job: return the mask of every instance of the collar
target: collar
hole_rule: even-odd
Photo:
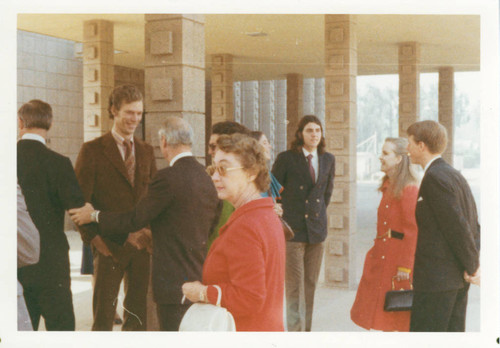
[[[264,208],[271,209],[274,207],[274,203],[271,197],[265,197],[253,200],[243,205],[234,211],[230,216],[227,222],[221,227],[219,231],[219,235],[223,234],[227,228],[229,226],[237,219],[241,216],[246,214],[249,211],[256,209],[260,209]]]
[[[173,158],[170,162],[170,166],[173,166],[175,162],[181,158],[186,157],[193,156],[192,152],[188,151],[189,152],[184,152],[180,153]]]
[[[125,138],[122,136],[115,130],[115,126],[113,125],[111,132],[114,138],[119,144],[123,144],[123,143],[126,138]],[[131,141],[132,145],[134,145],[134,138],[132,135],[129,140]]]
[[[26,140],[35,140],[40,142],[46,145],[46,139],[41,136],[37,134],[31,133],[25,133],[22,137],[21,139]]]
[[[317,150],[316,148],[313,152],[309,152],[303,147],[302,146],[302,150],[303,152],[305,157],[307,158],[308,155],[311,154],[313,155],[313,158],[317,158]]]
[[[430,160],[427,164],[424,169],[424,175],[430,166],[436,159],[441,158],[441,155],[437,155],[437,156]]]

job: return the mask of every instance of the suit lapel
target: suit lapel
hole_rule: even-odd
[[[151,160],[151,158],[149,158],[148,154],[145,150],[145,146],[136,138],[134,136],[135,156],[135,180],[134,187],[137,187],[139,182],[144,179],[142,176],[143,172],[142,174],[141,168],[142,168],[146,167]]]
[[[318,177],[316,181],[316,185],[319,181],[320,183],[321,178],[326,174],[327,170],[326,166],[324,153],[322,154],[318,154],[318,165],[319,169]]]
[[[116,143],[111,133],[109,131],[103,138],[103,152],[112,164],[117,170],[126,180],[130,184],[128,177],[126,168],[123,160],[119,151]]]

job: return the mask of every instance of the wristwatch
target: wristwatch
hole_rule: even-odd
[[[99,222],[98,217],[98,216],[100,212],[99,210],[94,210],[93,212],[92,210],[91,217],[91,221],[93,222],[97,222],[97,223]]]

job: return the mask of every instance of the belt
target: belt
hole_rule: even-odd
[[[403,240],[405,234],[394,230],[388,229],[388,231],[384,234],[380,236],[377,236],[376,239],[387,238],[392,238],[396,239]]]

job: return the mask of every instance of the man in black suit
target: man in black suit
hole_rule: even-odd
[[[480,279],[479,264],[479,248],[480,230],[475,202],[469,186],[464,177],[441,158],[441,153],[445,150],[447,143],[447,133],[445,128],[437,122],[427,120],[412,124],[407,131],[409,139],[408,151],[412,162],[421,166],[425,173],[421,183],[415,212],[418,228],[418,236],[414,267],[414,297],[410,327],[410,331],[465,332],[465,320],[469,283],[479,284]]]
[[[153,261],[152,266],[154,299],[158,306],[158,314],[161,331],[177,331],[181,320],[189,305],[181,304],[182,294],[181,285],[187,281],[201,281],[203,264],[207,251],[206,243],[210,232],[218,218],[218,200],[215,186],[203,167],[192,154],[193,130],[185,120],[177,117],[169,117],[159,132],[160,138],[160,148],[164,157],[170,163],[170,167],[158,171],[148,189],[148,193],[136,206],[132,211],[124,213],[97,211],[89,204],[84,208],[70,211],[74,221],[79,224],[98,222],[102,235],[137,231],[150,223],[153,237]]]
[[[301,331],[305,321],[305,332],[311,329],[315,290],[321,266],[325,240],[327,235],[327,220],[326,209],[330,201],[333,189],[335,166],[335,157],[330,153],[325,152],[325,140],[323,136],[321,122],[316,116],[307,115],[300,120],[291,149],[279,154],[271,172],[283,186],[282,201],[283,217],[289,224],[295,233],[294,238],[286,243],[286,287],[287,321],[288,331]],[[305,318],[301,318],[299,310],[299,299],[303,283],[305,295]]]
[[[38,329],[40,316],[44,317],[46,329],[56,331],[71,331],[75,329],[75,322],[70,285],[69,246],[64,230],[64,218],[65,210],[83,206],[84,200],[70,160],[46,147],[46,138],[52,122],[52,110],[49,104],[39,100],[31,100],[18,110],[19,134],[21,138],[17,146],[17,172],[18,182],[24,194],[28,211],[40,235],[40,258],[37,264],[18,269],[18,278],[24,289],[24,295],[34,331]]]

